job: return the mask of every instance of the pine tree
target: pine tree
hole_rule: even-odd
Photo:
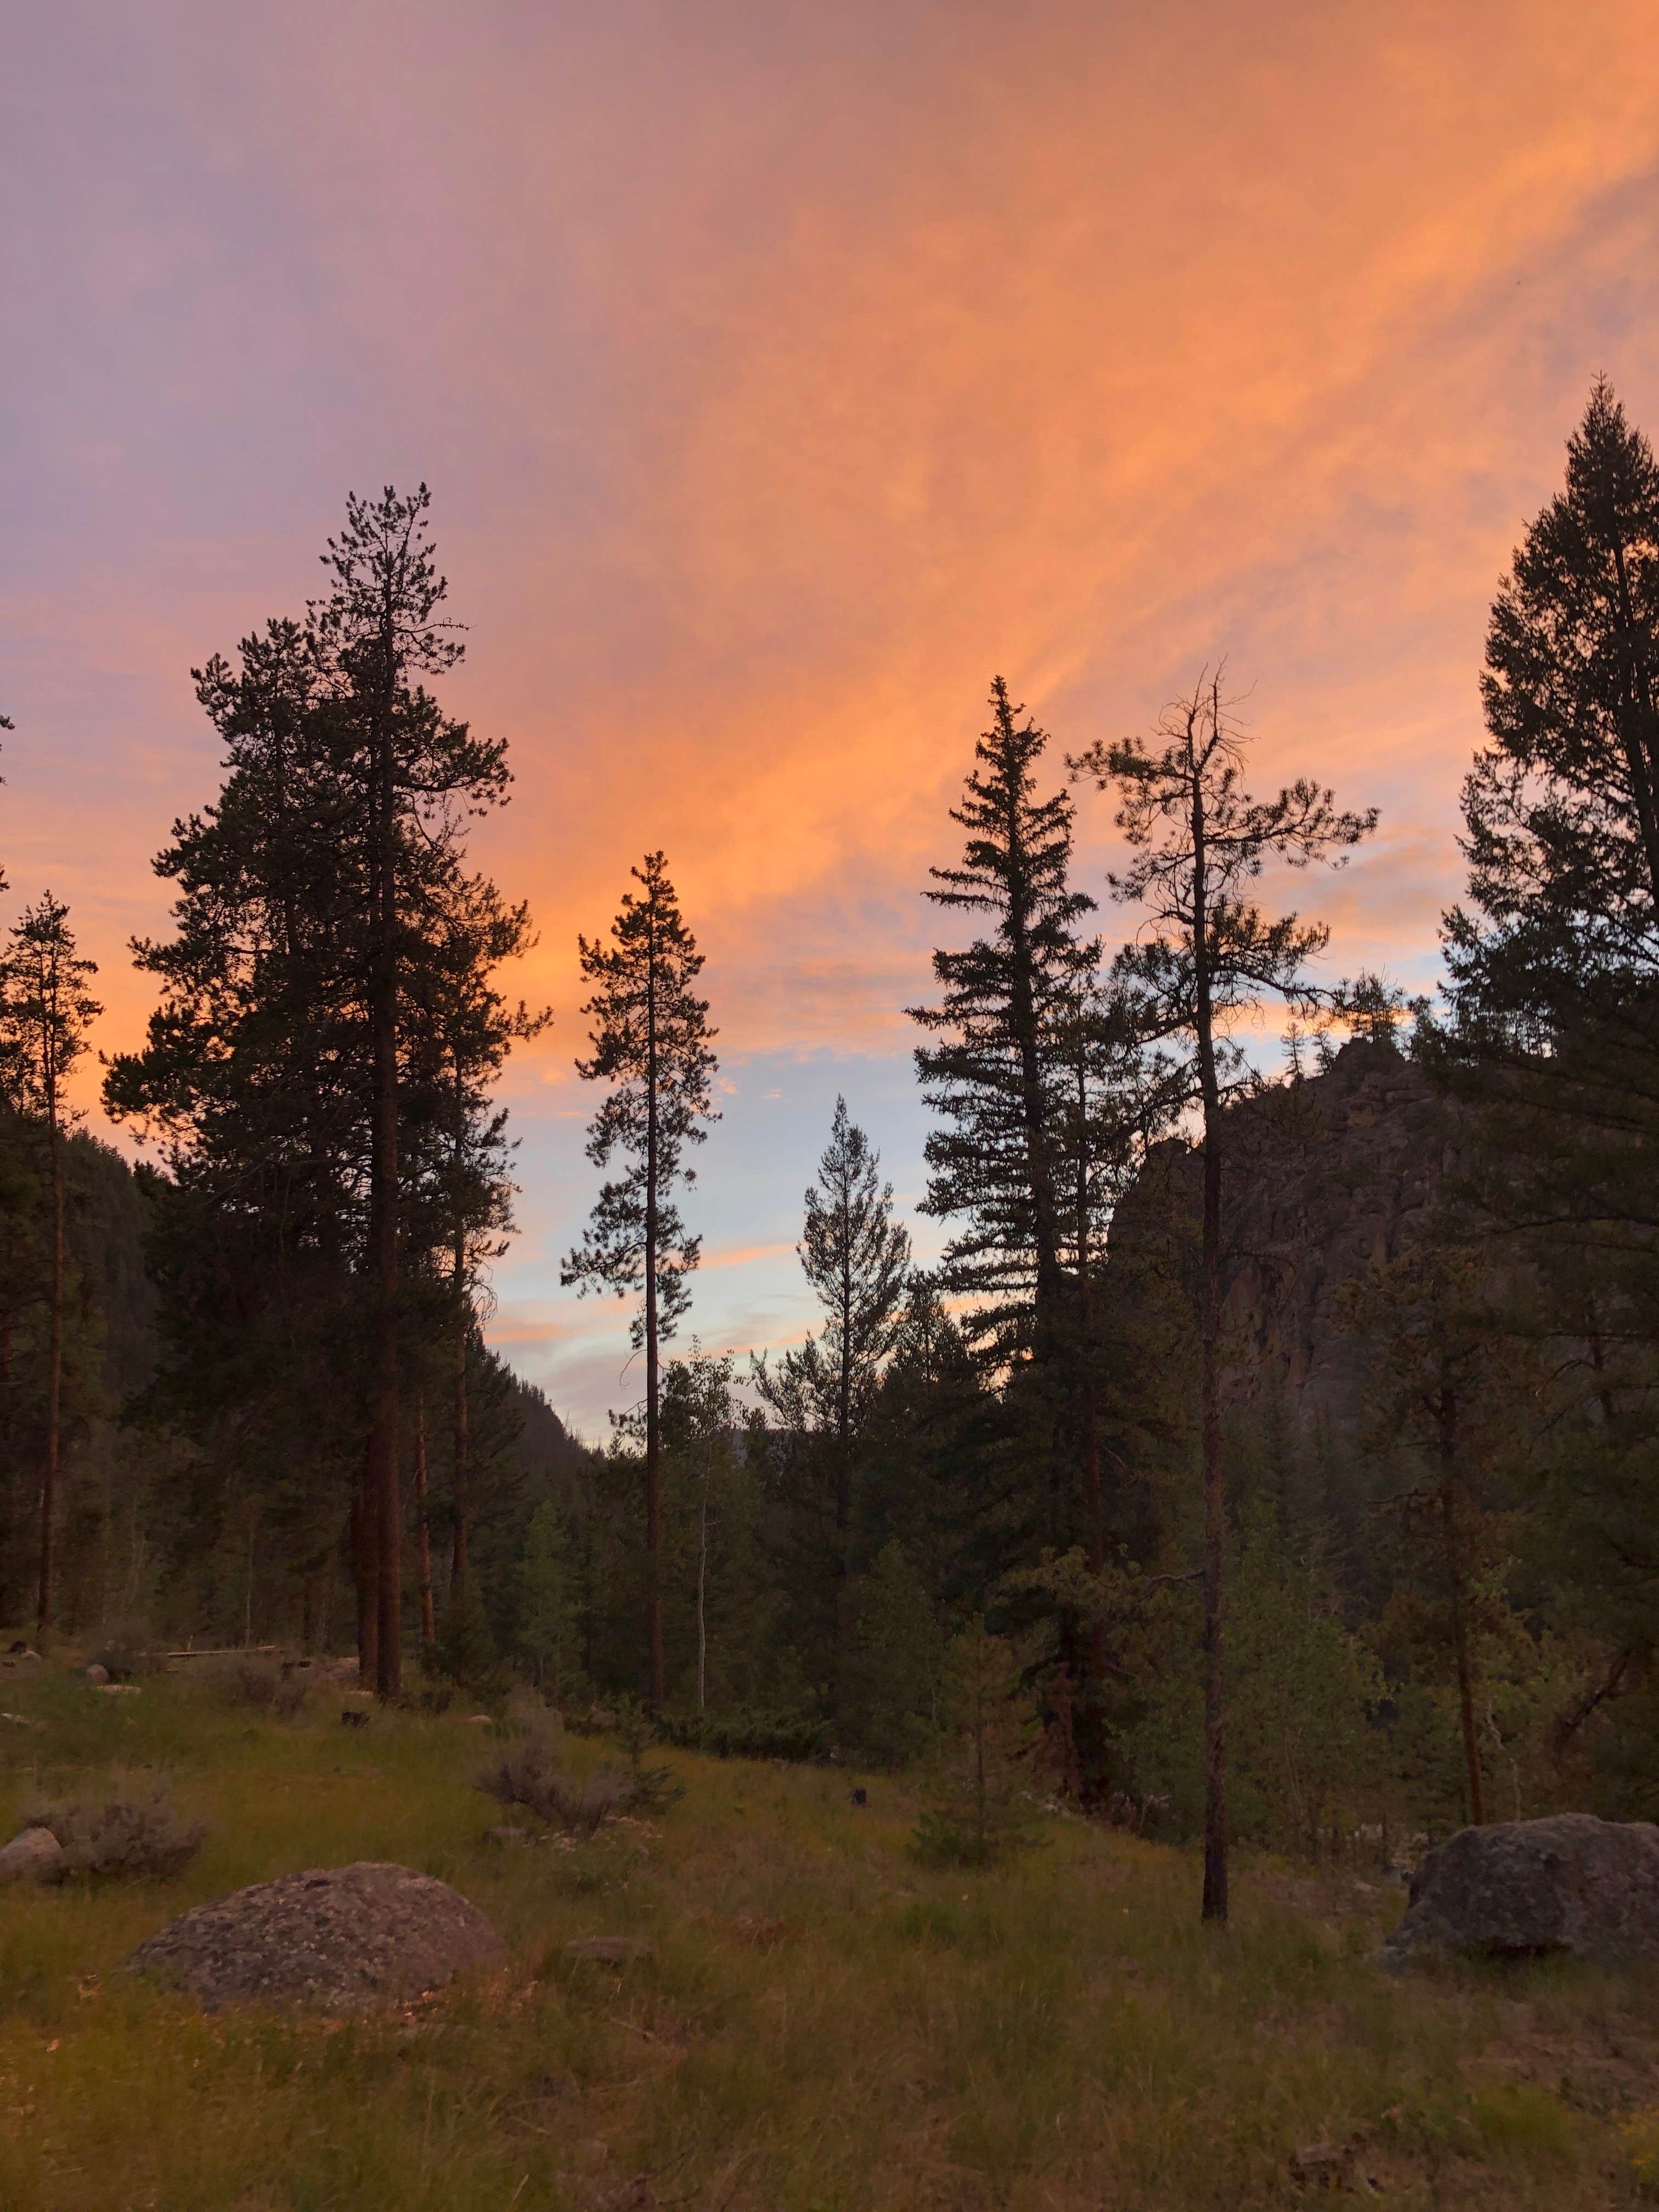
[[[1651,447],[1601,380],[1568,446],[1565,486],[1529,526],[1492,608],[1482,690],[1488,737],[1462,792],[1469,894],[1444,920],[1449,983],[1443,1015],[1420,1022],[1417,1049],[1431,1073],[1477,1115],[1482,1144],[1466,1179],[1504,1262],[1531,1261],[1558,1366],[1553,1477],[1542,1502],[1586,1623],[1607,1623],[1609,1683],[1632,1676],[1655,1631],[1650,1575],[1637,1565],[1652,1549],[1652,1359],[1659,1338],[1659,1279],[1651,1236],[1659,1206],[1659,471]]]
[[[349,503],[347,529],[328,554],[336,588],[301,622],[278,621],[196,672],[198,696],[225,744],[226,779],[216,805],[179,823],[156,869],[179,884],[173,937],[134,950],[163,988],[144,1051],[116,1058],[105,1084],[108,1110],[161,1136],[170,1171],[155,1241],[169,1344],[163,1395],[198,1435],[237,1422],[239,1465],[255,1455],[287,1492],[295,1544],[326,1553],[335,1533],[319,1474],[355,1469],[360,1654],[367,1678],[394,1694],[400,1671],[402,1521],[397,1395],[409,1318],[421,1311],[460,1212],[475,1242],[500,1238],[507,1219],[507,1146],[488,1086],[531,1018],[508,1006],[489,981],[492,968],[528,945],[528,916],[464,870],[465,818],[505,796],[504,750],[443,715],[419,679],[454,665],[421,492]]]
[[[48,1634],[53,1620],[56,1522],[60,1461],[65,1272],[64,1144],[65,1130],[81,1117],[66,1096],[64,1079],[87,1048],[86,1030],[103,1010],[85,988],[96,964],[78,956],[76,938],[68,926],[68,908],[47,890],[15,924],[0,975],[0,1036],[17,1110],[39,1124],[46,1134],[52,1213],[50,1272],[46,1292],[49,1327],[46,1435],[40,1500],[37,1621],[40,1636]]]
[[[995,1368],[1025,1356],[1050,1360],[1063,1323],[1060,1121],[1066,1079],[1060,1040],[1093,948],[1079,941],[1077,927],[1095,902],[1069,884],[1073,808],[1064,790],[1039,800],[1035,779],[1048,735],[1014,706],[1001,677],[992,684],[993,727],[981,737],[963,802],[951,815],[968,833],[962,866],[929,871],[937,886],[924,895],[945,910],[991,916],[993,931],[963,951],[936,950],[932,964],[944,994],[939,1006],[910,1009],[911,1018],[945,1040],[915,1053],[925,1101],[945,1126],[930,1131],[925,1153],[931,1172],[923,1212],[968,1223],[947,1244],[941,1267],[947,1287],[975,1301],[969,1324]]]
[[[581,1077],[612,1086],[590,1127],[586,1155],[602,1169],[620,1152],[629,1164],[624,1174],[602,1186],[584,1242],[569,1255],[561,1277],[565,1285],[641,1297],[632,1337],[645,1354],[645,1453],[647,1666],[652,1705],[664,1698],[660,1382],[660,1347],[690,1304],[685,1279],[698,1263],[700,1239],[688,1235],[672,1195],[677,1181],[693,1182],[694,1171],[684,1164],[684,1147],[707,1138],[700,1123],[714,1120],[710,1089],[716,1066],[708,1005],[692,992],[704,960],[683,919],[660,851],[630,872],[641,890],[624,893],[610,943],[578,938],[581,972],[595,990],[582,1011],[592,1018],[592,1057],[576,1062]]]
[[[950,1864],[988,1866],[1025,1838],[1033,1820],[1030,1757],[1037,1731],[1031,1700],[1021,1683],[1018,1658],[1006,1639],[989,1634],[983,1616],[975,1616],[945,1649],[941,1689],[941,1729],[933,1787],[912,1840],[918,1856]]]
[[[464,651],[441,611],[447,586],[437,569],[426,520],[430,497],[424,484],[407,497],[387,487],[377,501],[349,498],[346,524],[323,558],[334,580],[329,596],[314,609],[314,631],[337,675],[334,705],[349,735],[348,759],[364,858],[368,910],[362,971],[370,1029],[371,1070],[367,1236],[374,1291],[372,1409],[366,1460],[367,1525],[375,1559],[377,1690],[386,1698],[401,1690],[403,1523],[399,1487],[399,1325],[402,1299],[398,1156],[403,1122],[399,1096],[403,969],[428,838],[454,843],[458,809],[476,811],[502,797],[507,780],[504,744],[475,739],[465,725],[443,715],[419,679],[453,669]]]
[[[831,1456],[833,1534],[827,1571],[837,1646],[845,1636],[842,1594],[852,1569],[854,1474],[858,1444],[885,1360],[896,1340],[908,1281],[910,1248],[908,1231],[892,1220],[892,1187],[879,1181],[879,1158],[863,1130],[851,1123],[844,1098],[837,1097],[830,1137],[814,1184],[805,1194],[805,1223],[799,1252],[805,1273],[828,1315],[823,1331],[784,1357],[775,1374],[763,1358],[753,1363],[753,1377],[763,1400],[793,1431],[809,1431],[825,1439]]]
[[[550,1501],[543,1501],[532,1516],[518,1567],[520,1611],[519,1642],[534,1669],[537,1684],[557,1703],[564,1702],[578,1674],[579,1605],[567,1535],[559,1512]]]
[[[1468,1819],[1478,1826],[1486,1818],[1485,1786],[1478,1742],[1474,1650],[1478,1547],[1486,1515],[1480,1493],[1485,1463],[1496,1451],[1513,1462],[1524,1451],[1526,1438],[1517,1433],[1516,1410],[1539,1403],[1538,1376],[1526,1374],[1520,1345],[1492,1308],[1479,1246],[1442,1216],[1420,1225],[1407,1246],[1389,1260],[1376,1261],[1342,1300],[1345,1319],[1371,1350],[1365,1399],[1365,1441],[1370,1449],[1403,1455],[1409,1478],[1393,1490],[1386,1505],[1409,1552],[1427,1557],[1455,1686]]]
[[[1220,1431],[1221,1113],[1224,1091],[1243,1066],[1228,1030],[1242,1012],[1271,993],[1304,1008],[1316,998],[1305,979],[1306,963],[1328,942],[1328,931],[1291,915],[1268,921],[1249,900],[1249,888],[1271,857],[1295,867],[1341,858],[1375,828],[1376,814],[1339,811],[1330,791],[1304,779],[1261,802],[1242,789],[1242,734],[1221,695],[1219,670],[1164,713],[1155,752],[1137,739],[1095,746],[1071,763],[1073,772],[1119,790],[1117,823],[1134,854],[1125,872],[1108,877],[1114,898],[1143,907],[1146,922],[1117,957],[1114,974],[1139,1002],[1136,1027],[1147,1044],[1183,1048],[1186,1092],[1202,1115],[1203,1213],[1200,1316],[1206,1661],[1206,1834],[1203,1917],[1225,1921],[1228,1911],[1222,1588],[1225,1542],[1225,1500]]]
[[[1531,526],[1493,605],[1481,692],[1491,742],[1477,757],[1462,793],[1472,909],[1455,908],[1446,925],[1454,1010],[1488,1053],[1546,1037],[1563,1018],[1577,1019],[1587,996],[1656,980],[1659,948],[1659,465],[1603,380],[1595,386],[1583,422],[1569,443],[1566,485]]]

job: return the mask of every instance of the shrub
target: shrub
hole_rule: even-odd
[[[684,1796],[684,1788],[667,1765],[647,1766],[643,1764],[644,1749],[658,1735],[658,1725],[635,1701],[625,1700],[618,1714],[617,1735],[629,1761],[627,1796],[624,1811],[650,1816],[665,1811]]]
[[[160,1789],[146,1797],[120,1796],[38,1805],[25,1814],[23,1826],[48,1828],[62,1847],[62,1856],[46,1871],[46,1879],[61,1881],[77,1876],[173,1879],[195,1857],[207,1832],[204,1823],[182,1821],[168,1792]]]
[[[821,1717],[738,1708],[721,1715],[690,1713],[661,1717],[658,1724],[659,1733],[671,1743],[722,1758],[780,1759],[799,1763],[829,1759],[834,1746],[834,1723]]]
[[[304,1708],[308,1686],[307,1675],[283,1668],[278,1663],[254,1656],[236,1660],[221,1679],[221,1686],[231,1703],[271,1713],[276,1718],[292,1719]]]
[[[631,1787],[630,1777],[612,1768],[603,1768],[580,1784],[555,1762],[546,1742],[532,1739],[518,1746],[479,1776],[476,1786],[503,1804],[526,1808],[544,1826],[590,1836],[608,1819],[629,1808]]]
[[[98,1649],[90,1654],[90,1662],[104,1666],[112,1681],[122,1681],[135,1676],[156,1674],[165,1670],[164,1655],[151,1649],[152,1635],[147,1626],[131,1620],[115,1622],[107,1629]]]

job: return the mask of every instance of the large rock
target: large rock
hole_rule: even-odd
[[[1387,1965],[1401,1966],[1426,1955],[1526,1956],[1562,1952],[1611,1964],[1659,1955],[1659,1828],[1650,1823],[1612,1823],[1583,1814],[1466,1828],[1428,1854],[1412,1884],[1407,1915],[1378,1954]]]
[[[313,1869],[258,1884],[186,1913],[139,1946],[128,1964],[194,1995],[209,2011],[235,2003],[298,2005],[336,2012],[407,2000],[443,1985],[462,1970],[501,1960],[505,1948],[483,1912],[443,1882],[394,1863],[363,1862],[335,1869]]]
[[[49,1828],[37,1826],[24,1829],[0,1850],[0,1883],[21,1879],[42,1880],[47,1878],[63,1856],[62,1846],[56,1834]]]

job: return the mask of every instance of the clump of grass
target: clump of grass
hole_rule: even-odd
[[[182,1820],[168,1791],[158,1790],[145,1796],[114,1795],[100,1798],[39,1804],[25,1813],[22,1825],[49,1829],[61,1846],[61,1855],[44,1870],[43,1879],[62,1882],[77,1876],[171,1880],[198,1856],[207,1832],[205,1824]]]

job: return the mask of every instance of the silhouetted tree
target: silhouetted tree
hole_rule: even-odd
[[[349,502],[347,528],[328,553],[336,589],[301,623],[276,622],[242,642],[235,668],[217,657],[196,673],[198,696],[225,743],[227,776],[216,805],[180,822],[156,869],[179,884],[172,939],[134,947],[164,989],[143,1052],[116,1058],[105,1085],[109,1109],[161,1132],[173,1177],[156,1238],[170,1344],[167,1395],[199,1424],[234,1408],[244,1448],[256,1407],[266,1420],[275,1467],[295,1456],[295,1407],[304,1389],[304,1456],[354,1462],[361,1475],[354,1524],[360,1593],[359,1649],[366,1676],[391,1695],[400,1680],[402,1525],[397,1421],[401,1340],[410,1313],[427,1305],[437,1255],[451,1250],[459,1210],[476,1240],[498,1239],[507,1223],[506,1144],[488,1085],[529,1019],[494,990],[489,971],[530,941],[527,915],[463,870],[465,818],[505,796],[505,750],[442,714],[419,678],[453,665],[459,649],[439,616],[445,592],[427,538],[425,491]]]
[[[1337,861],[1375,828],[1376,814],[1339,811],[1330,791],[1303,779],[1263,802],[1242,789],[1242,735],[1220,694],[1218,671],[1164,712],[1153,752],[1138,739],[1096,745],[1072,763],[1073,772],[1116,787],[1121,799],[1116,822],[1134,854],[1124,873],[1108,877],[1114,897],[1144,908],[1146,923],[1116,957],[1115,975],[1138,999],[1137,1028],[1150,1045],[1184,1044],[1188,1054],[1187,1093],[1201,1109],[1204,1178],[1200,1316],[1206,1645],[1206,1823],[1203,1917],[1225,1920],[1228,1907],[1223,1643],[1225,1504],[1220,1431],[1221,1104],[1230,1068],[1240,1064],[1227,1036],[1230,1023],[1269,993],[1305,1007],[1316,997],[1305,979],[1306,963],[1328,942],[1328,930],[1288,915],[1269,921],[1248,900],[1248,889],[1271,858],[1299,868],[1317,859]]]
[[[836,1607],[837,1644],[846,1631],[840,1596],[852,1567],[854,1468],[858,1438],[900,1325],[908,1273],[910,1247],[908,1231],[892,1219],[892,1185],[879,1182],[879,1155],[848,1115],[844,1098],[837,1097],[830,1143],[821,1159],[816,1181],[805,1193],[805,1224],[799,1252],[805,1272],[828,1316],[822,1334],[785,1355],[775,1374],[763,1358],[753,1363],[753,1376],[764,1401],[790,1429],[815,1432],[827,1440],[833,1455],[834,1534],[827,1575]]]
[[[592,1057],[576,1063],[582,1078],[612,1086],[590,1127],[587,1157],[602,1169],[620,1152],[629,1164],[624,1174],[602,1186],[584,1242],[568,1256],[561,1279],[582,1290],[641,1295],[632,1336],[646,1355],[645,1452],[647,1645],[650,1699],[654,1707],[663,1699],[660,1346],[690,1304],[684,1279],[698,1263],[700,1238],[688,1236],[672,1194],[677,1181],[693,1182],[694,1171],[684,1164],[684,1146],[706,1140],[702,1122],[714,1120],[710,1086],[716,1067],[708,1006],[691,988],[703,965],[659,851],[630,872],[641,890],[624,893],[610,943],[578,938],[581,973],[595,989],[583,1010],[592,1019]]]
[[[911,1017],[944,1041],[916,1050],[925,1100],[942,1123],[926,1139],[930,1178],[922,1211],[966,1223],[946,1246],[941,1270],[948,1287],[975,1301],[964,1321],[997,1367],[1024,1355],[1049,1360],[1062,1326],[1061,1121],[1066,1080],[1062,1046],[1066,1018],[1093,949],[1079,942],[1076,927],[1095,902],[1069,884],[1073,808],[1064,790],[1040,800],[1035,775],[1048,736],[1016,707],[1001,677],[992,684],[993,727],[980,738],[963,802],[951,815],[968,833],[962,866],[929,871],[937,886],[923,895],[945,910],[990,916],[991,933],[962,951],[936,950],[932,965],[944,994],[939,1006],[910,1009]]]
[[[54,1589],[54,1547],[60,1458],[65,1258],[64,1150],[64,1131],[81,1117],[68,1099],[64,1086],[68,1073],[87,1048],[85,1030],[102,1010],[85,988],[96,963],[78,956],[66,906],[46,891],[14,927],[0,975],[0,1036],[17,1109],[43,1128],[46,1141],[52,1212],[49,1280],[46,1291],[49,1325],[45,1448],[40,1496],[38,1626],[43,1637],[52,1626]]]

